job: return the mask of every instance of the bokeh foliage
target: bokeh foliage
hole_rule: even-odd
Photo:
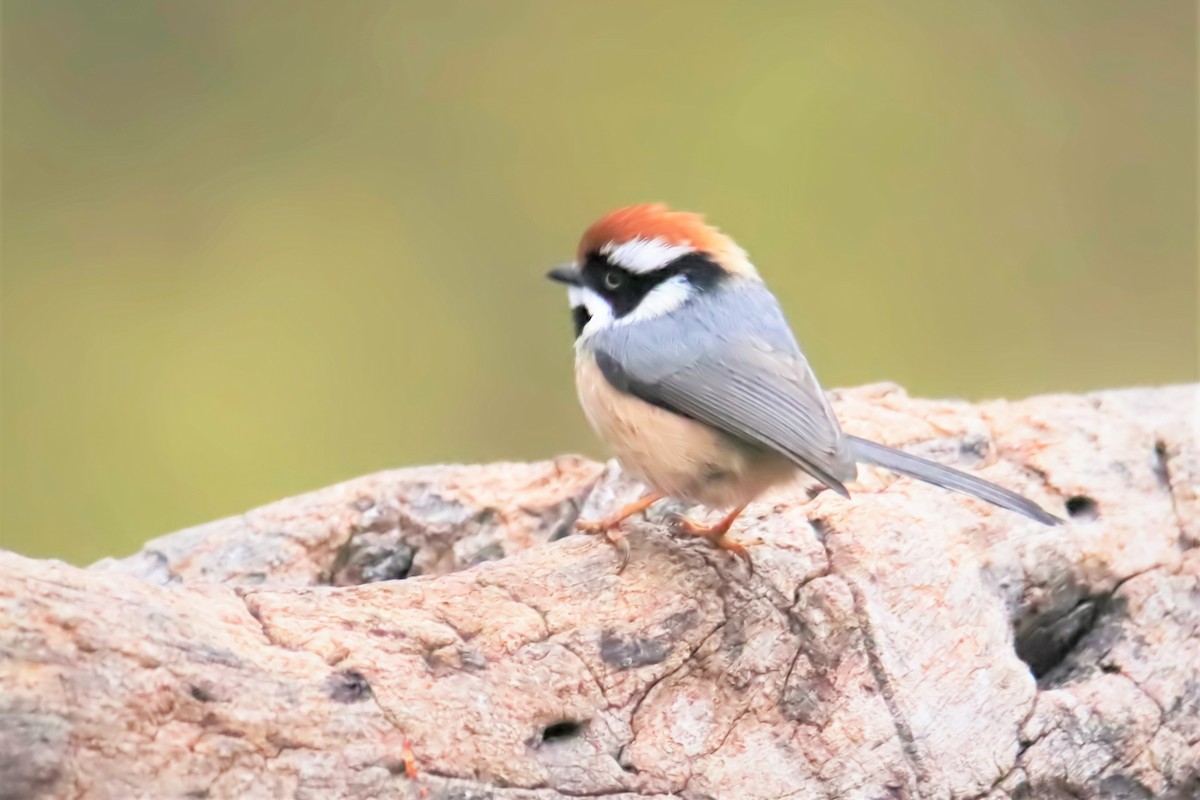
[[[1085,0],[978,2],[312,2],[5,0],[3,7],[2,541],[6,548],[81,561],[131,550],[149,536],[375,469],[423,462],[535,458],[572,450],[601,455],[573,402],[569,324],[561,291],[541,280],[542,270],[570,256],[581,228],[609,207],[653,198],[704,212],[745,245],[779,295],[827,386],[896,379],[915,393],[978,398],[1195,379],[1196,375],[1196,13],[1194,3]]]

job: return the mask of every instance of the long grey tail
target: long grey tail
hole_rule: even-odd
[[[1047,525],[1061,524],[1062,520],[1046,511],[1036,503],[1021,495],[992,483],[957,470],[859,437],[846,436],[856,461],[867,463],[950,490],[961,492],[989,502],[995,505],[1021,514]]]

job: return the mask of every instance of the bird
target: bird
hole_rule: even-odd
[[[746,547],[727,535],[744,508],[770,488],[795,480],[799,471],[848,499],[846,484],[856,480],[858,464],[873,465],[950,490],[966,493],[1049,526],[1063,521],[1020,494],[962,471],[844,432],[779,303],[743,249],[699,214],[674,210],[657,202],[622,207],[601,217],[584,232],[573,261],[550,270],[545,277],[566,286],[575,332],[575,381],[579,402],[591,426],[610,448],[623,471],[646,485],[641,498],[597,520],[579,520],[577,528],[623,545],[622,567],[629,551],[617,531],[622,522],[666,498],[712,510],[729,510],[710,525],[676,514],[674,527],[742,557],[752,566]]]

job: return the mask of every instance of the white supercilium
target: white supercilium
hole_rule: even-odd
[[[636,238],[619,244],[610,243],[601,248],[601,253],[611,263],[633,273],[642,274],[650,273],[667,265],[678,258],[694,251],[690,245],[673,245],[660,238],[649,239],[643,238]]]

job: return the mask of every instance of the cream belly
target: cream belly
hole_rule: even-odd
[[[772,486],[792,479],[798,470],[790,461],[772,451],[744,444],[703,424],[652,405],[615,389],[604,377],[590,354],[581,351],[576,359],[576,381],[580,402],[592,426],[608,444],[624,469],[654,489],[674,498],[715,508],[738,506],[748,502]]]

